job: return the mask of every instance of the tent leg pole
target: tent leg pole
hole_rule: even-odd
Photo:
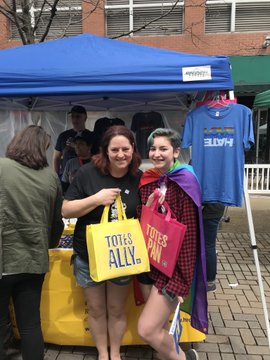
[[[261,272],[258,255],[257,248],[255,233],[254,228],[253,219],[251,210],[250,201],[249,195],[247,189],[247,179],[245,175],[244,197],[248,221],[248,223],[250,236],[254,259],[257,272],[257,275],[260,292],[261,299],[265,321],[269,349],[270,347],[270,331],[269,318],[265,296],[264,289]]]

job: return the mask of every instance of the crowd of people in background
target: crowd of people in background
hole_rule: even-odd
[[[85,233],[87,224],[99,223],[104,206],[111,205],[109,216],[110,221],[115,220],[114,201],[120,192],[128,219],[140,217],[140,205],[151,206],[155,190],[159,189],[160,208],[165,199],[174,212],[177,220],[187,225],[187,230],[180,254],[171,279],[152,267],[150,272],[137,275],[145,301],[145,305],[138,323],[138,332],[144,341],[152,346],[164,360],[195,360],[199,358],[195,350],[176,352],[173,340],[168,331],[168,322],[170,315],[189,294],[196,271],[203,271],[196,266],[205,233],[206,245],[207,284],[201,285],[205,292],[215,290],[216,268],[216,251],[215,247],[218,225],[224,210],[224,205],[209,206],[205,203],[204,210],[196,199],[200,196],[198,183],[191,166],[183,168],[179,162],[181,135],[171,129],[160,128],[148,131],[147,142],[148,156],[155,168],[144,173],[140,170],[141,158],[133,133],[121,119],[101,118],[96,125],[96,133],[86,129],[87,112],[84,107],[76,105],[70,110],[72,127],[59,135],[54,150],[51,170],[46,157],[46,151],[50,143],[50,138],[40,126],[31,125],[15,135],[8,146],[5,158],[0,159],[1,202],[0,213],[2,244],[0,282],[0,359],[5,359],[4,342],[10,297],[13,301],[20,334],[23,360],[43,360],[44,346],[40,323],[39,309],[42,285],[48,266],[48,249],[57,246],[63,229],[62,216],[66,218],[77,218],[73,241],[72,265],[77,284],[83,288],[89,312],[89,327],[97,348],[99,360],[120,360],[120,346],[126,327],[125,305],[132,277],[128,276],[97,283],[90,277]],[[199,217],[203,218],[204,229],[199,227]],[[185,187],[186,176],[192,191]]]

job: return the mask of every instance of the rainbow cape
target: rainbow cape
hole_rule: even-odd
[[[158,186],[168,178],[173,181],[189,195],[196,205],[198,210],[199,226],[200,231],[199,232],[200,238],[198,252],[199,256],[197,256],[193,280],[189,296],[185,300],[183,304],[181,304],[181,311],[187,312],[191,317],[191,323],[192,327],[204,333],[208,332],[207,294],[206,289],[206,268],[205,247],[203,226],[202,217],[202,207],[200,186],[193,169],[191,165],[181,165],[179,161],[177,160],[169,171],[163,174],[158,170],[154,168],[148,170],[144,172],[141,178],[139,186],[140,187],[156,181]]]

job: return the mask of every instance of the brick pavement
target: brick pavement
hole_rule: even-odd
[[[249,233],[231,233],[219,232],[217,246],[218,254],[218,281],[217,292],[208,295],[209,309],[209,334],[204,342],[183,345],[187,348],[193,346],[198,352],[201,360],[270,360],[270,354],[265,329],[264,319],[257,280],[256,269],[250,244]],[[87,347],[59,346],[48,344],[46,348],[45,360],[97,360],[96,348]],[[270,293],[270,234],[264,233],[257,233],[256,237],[265,293],[269,311]],[[123,359],[129,360],[156,359],[156,354],[147,346],[124,346],[122,350]],[[11,349],[9,360],[17,360],[21,359],[16,349]]]

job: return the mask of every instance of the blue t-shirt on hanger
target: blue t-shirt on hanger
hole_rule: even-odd
[[[207,105],[202,106],[193,110],[187,114],[184,127],[181,148],[187,148],[192,145],[192,165],[201,185],[202,195],[203,202],[219,202],[229,206],[242,206],[244,169],[244,162],[245,160],[244,151],[249,149],[254,143],[254,139],[252,119],[252,114],[250,109],[243,105],[237,104],[230,104],[223,107],[211,107]]]

